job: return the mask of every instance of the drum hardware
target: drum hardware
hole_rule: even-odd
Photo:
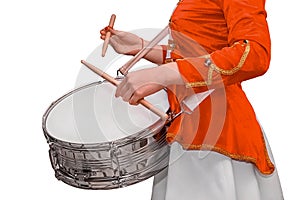
[[[112,168],[115,174],[115,176],[117,176],[119,178],[121,174],[120,171],[121,171],[120,166],[119,159],[118,161],[118,156],[122,154],[121,153],[117,146],[112,142],[111,145],[110,149],[111,163]],[[120,180],[121,179],[116,180],[119,182]]]

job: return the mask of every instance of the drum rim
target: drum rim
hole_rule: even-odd
[[[162,119],[157,120],[156,122],[142,130],[133,134],[113,141],[97,142],[82,143],[78,142],[70,142],[59,139],[51,135],[46,126],[47,120],[50,113],[55,107],[57,105],[65,99],[79,91],[107,82],[106,80],[102,81],[98,81],[94,82],[88,84],[74,89],[60,97],[56,100],[52,102],[43,115],[42,120],[42,127],[44,135],[48,143],[54,143],[52,142],[58,143],[64,146],[77,146],[78,149],[78,145],[84,147],[91,147],[89,148],[98,147],[96,148],[111,146],[112,143],[121,145],[121,144],[134,140],[131,138],[135,138],[137,140],[142,137],[144,137],[150,135],[156,135],[152,133],[155,132],[157,133],[158,128],[160,130],[164,127],[165,123]],[[150,129],[154,131],[149,131],[148,133],[144,134],[146,130]]]

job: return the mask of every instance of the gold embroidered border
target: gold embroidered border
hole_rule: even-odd
[[[249,41],[246,41],[246,47],[242,56],[237,66],[232,69],[228,70],[223,69],[219,67],[213,63],[209,66],[208,75],[207,81],[196,82],[186,83],[186,88],[198,87],[211,85],[212,83],[212,79],[213,71],[215,71],[223,75],[232,75],[241,69],[245,62],[251,49]],[[205,58],[210,58],[210,55],[206,55]],[[239,43],[235,43],[234,46],[238,44]],[[202,58],[204,57],[203,55]]]
[[[186,83],[186,88],[198,87],[211,85],[212,83],[212,77],[214,69],[210,67],[208,72],[208,76],[207,81],[198,82]]]
[[[224,155],[235,160],[248,162],[251,163],[253,163],[258,169],[257,160],[257,159],[252,157],[240,154],[237,154],[231,153],[222,148],[213,146],[214,145],[201,144],[197,145],[191,144],[186,144],[182,143],[178,140],[174,139],[176,138],[176,134],[172,133],[168,133],[167,136],[172,138],[172,140],[167,142],[171,143],[176,141],[180,143],[185,150],[207,150],[216,152]],[[265,147],[264,150],[266,154],[266,159],[268,167],[271,168],[271,169],[267,171],[264,171],[258,170],[263,174],[269,175],[272,174],[275,169],[275,167],[271,160],[270,161],[269,155],[267,151],[264,138],[262,138]]]
[[[198,82],[186,83],[186,88],[199,87],[203,86],[207,86],[208,85],[206,81],[201,81],[203,82]]]
[[[231,75],[235,73],[241,69],[245,62],[247,57],[248,57],[248,55],[250,51],[250,43],[247,41],[245,50],[237,66],[232,69],[228,70],[225,70],[219,67],[212,63],[211,66],[213,69],[219,73],[223,74],[224,75]]]

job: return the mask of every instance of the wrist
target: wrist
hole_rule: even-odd
[[[143,38],[139,38],[137,42],[134,46],[132,50],[131,51],[127,53],[127,55],[131,55],[134,56],[145,47],[146,42],[145,41]]]

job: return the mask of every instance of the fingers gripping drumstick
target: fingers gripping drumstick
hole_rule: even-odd
[[[109,41],[111,34],[111,32],[109,31],[107,31],[105,39],[103,44],[102,51],[102,57],[104,57],[106,53],[108,46]],[[114,14],[112,14],[110,19],[109,26],[111,28],[113,28],[116,17],[116,15]]]
[[[109,75],[107,74],[103,71],[99,69],[93,65],[83,60],[81,60],[81,63],[85,65],[87,67],[92,71],[100,76],[111,83],[116,86],[120,83],[119,82]],[[163,120],[167,120],[168,116],[168,115],[155,107],[150,103],[144,99],[141,99],[137,102],[141,104],[149,110],[156,114],[157,115]]]

